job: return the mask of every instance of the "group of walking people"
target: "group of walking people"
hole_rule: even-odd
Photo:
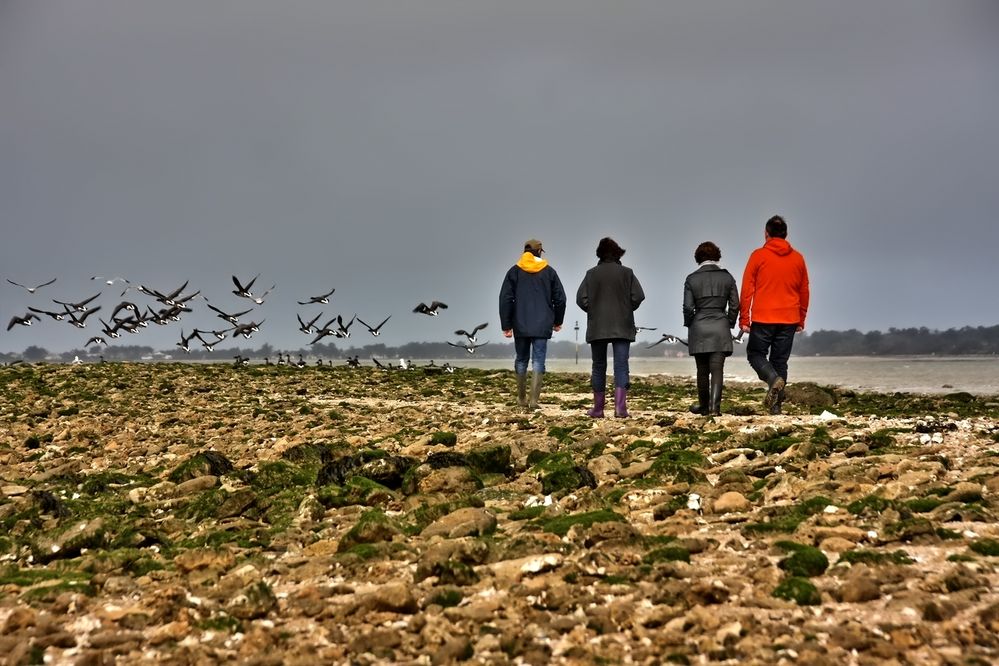
[[[777,215],[765,223],[763,246],[753,251],[744,269],[740,291],[733,276],[720,265],[721,249],[709,240],[698,245],[693,255],[698,268],[685,278],[682,308],[684,326],[688,328],[688,352],[696,361],[697,403],[690,408],[693,413],[711,416],[721,414],[724,363],[734,350],[732,330],[738,326],[740,338],[748,333],[746,346],[748,363],[768,387],[762,403],[770,414],[780,414],[785,397],[789,361],[795,333],[803,330],[809,302],[809,281],[804,257],[787,242],[787,222]],[[646,296],[632,269],[620,263],[625,251],[611,237],[600,239],[596,251],[598,263],[586,273],[576,292],[576,303],[587,315],[586,342],[591,346],[593,405],[586,413],[593,418],[603,418],[607,397],[607,351],[612,350],[614,384],[613,402],[615,417],[628,417],[627,397],[630,386],[629,355],[637,332],[634,315]],[[521,259],[505,273],[498,300],[503,336],[514,339],[518,404],[536,410],[543,383],[548,339],[563,326],[567,297],[558,275],[545,258],[542,242],[533,238],[525,243]],[[528,363],[534,368],[529,388],[527,379]]]

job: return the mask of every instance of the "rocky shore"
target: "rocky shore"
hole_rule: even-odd
[[[992,397],[860,393],[809,384],[790,384],[784,416],[763,415],[760,386],[728,386],[721,417],[701,418],[686,411],[694,389],[687,378],[636,378],[626,419],[588,419],[588,381],[580,374],[549,374],[539,412],[516,408],[512,372],[278,367],[169,364],[22,365],[0,369],[0,656],[4,664],[607,664],[987,664],[999,662],[999,523],[999,403]]]

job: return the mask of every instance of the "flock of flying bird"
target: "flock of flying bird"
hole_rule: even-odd
[[[215,346],[228,337],[248,339],[259,330],[265,320],[240,321],[253,311],[254,307],[230,312],[212,303],[198,290],[185,294],[188,282],[171,291],[162,291],[140,284],[136,285],[121,276],[109,277],[94,275],[89,280],[103,282],[103,286],[126,285],[120,295],[121,301],[111,310],[107,320],[98,316],[102,334],[91,336],[83,346],[108,345],[108,340],[120,338],[122,333],[137,334],[151,324],[162,325],[180,321],[182,315],[193,311],[192,302],[199,294],[208,307],[225,325],[217,330],[193,328],[187,335],[182,327],[176,346],[189,354],[196,339],[204,350],[213,351]],[[87,319],[101,310],[103,306],[92,304],[102,293],[98,293],[77,302],[51,299],[59,308],[45,309],[28,305],[25,315],[11,317],[7,327],[8,332],[15,326],[29,326],[46,316],[56,321],[65,321],[81,329],[86,328]],[[369,324],[355,314],[346,322],[341,314],[320,323],[324,312],[307,319],[297,313],[298,330],[312,338],[309,344],[313,345],[330,336],[340,339],[349,338],[355,321],[366,328],[370,335],[377,337],[392,315],[387,316],[376,325]],[[233,295],[261,306],[269,294],[276,288],[276,284],[260,293],[252,291],[259,274],[244,284],[237,276],[232,275]],[[460,342],[446,342],[452,346],[462,348],[470,354],[487,342],[478,342],[477,333],[488,326],[483,323],[468,331],[460,329],[454,333],[465,338]],[[449,306],[434,299],[429,305],[421,302],[413,309],[414,313],[435,317]],[[296,302],[303,306],[328,304],[336,289],[332,288],[328,292]],[[56,278],[31,286],[8,279],[7,282],[34,295],[40,289],[56,283]],[[155,303],[141,306],[132,300],[123,300],[133,290],[151,298]]]
[[[185,294],[188,282],[169,292],[160,291],[141,284],[136,285],[121,276],[107,277],[95,275],[89,280],[103,282],[104,286],[126,285],[119,297],[123,299],[133,290],[153,299],[157,305],[147,304],[143,307],[131,300],[122,300],[110,312],[108,320],[98,316],[102,334],[90,337],[83,346],[108,345],[108,339],[120,338],[122,333],[137,334],[151,323],[161,326],[180,321],[182,314],[192,312],[191,303],[200,294],[208,308],[226,324],[220,329],[193,329],[186,335],[182,327],[177,347],[190,354],[192,341],[197,340],[205,351],[213,351],[215,346],[228,337],[250,339],[266,320],[244,322],[239,319],[253,312],[253,307],[239,311],[229,312],[213,304],[198,290]],[[98,293],[77,302],[50,299],[62,308],[50,310],[29,306],[25,315],[11,317],[7,327],[8,332],[15,326],[30,326],[44,315],[56,321],[65,321],[80,329],[85,328],[89,317],[101,310],[103,306],[91,304],[102,294]],[[307,320],[297,313],[298,330],[312,338],[309,344],[313,345],[328,337],[348,339],[355,321],[366,328],[370,335],[377,337],[392,315],[387,316],[376,325],[369,324],[355,314],[347,321],[339,314],[320,324],[324,312]],[[261,293],[252,292],[259,274],[243,284],[237,276],[232,275],[233,295],[261,306],[276,287],[276,283]],[[477,334],[489,324],[482,323],[469,330],[459,329],[453,333],[464,338],[458,342],[447,341],[448,345],[463,349],[470,354],[489,342],[479,342]],[[434,299],[429,305],[421,302],[413,309],[414,313],[435,317],[449,306]],[[332,287],[328,292],[296,302],[304,306],[328,304],[336,289]],[[25,290],[31,295],[56,282],[54,278],[40,284],[30,286],[7,279],[8,283]],[[688,345],[686,340],[670,334],[663,334],[660,339],[647,346],[651,348],[661,343]],[[657,328],[637,327],[638,331],[655,331]],[[742,344],[742,332],[732,340]]]

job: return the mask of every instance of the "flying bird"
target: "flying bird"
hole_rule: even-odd
[[[264,303],[264,300],[267,296],[276,286],[274,283],[271,287],[258,296],[252,295],[250,296],[250,300],[254,302],[255,304],[260,305]]]
[[[100,310],[102,306],[97,306],[97,307],[84,310],[80,316],[77,316],[76,312],[69,312],[68,314],[70,318],[70,323],[78,328],[86,328],[85,320],[92,314]]]
[[[473,354],[476,349],[489,343],[485,342],[479,344],[475,344],[470,342],[466,343],[457,343],[447,342],[448,345],[465,349],[469,354]]]
[[[42,287],[47,286],[55,282],[57,278],[54,278],[46,282],[30,287],[13,281],[7,278],[7,282],[15,286],[21,287],[27,291],[32,294],[36,292],[36,290]]]
[[[650,327],[636,326],[636,332],[639,331],[655,331],[658,329],[655,327]]]
[[[476,336],[477,332],[487,327],[488,326],[488,322],[479,325],[473,328],[471,332],[466,331],[462,329],[455,331],[455,335],[462,335],[467,338],[469,343],[473,343],[477,342]]]
[[[119,312],[124,309],[130,310],[134,313],[138,313],[138,308],[135,303],[125,301],[120,302],[112,312],[110,316],[113,320]]]
[[[40,321],[40,318],[36,315],[32,313],[28,313],[23,316],[16,316],[12,317],[7,326],[7,331],[10,331],[15,325],[30,326],[32,325],[32,319]]]
[[[377,325],[378,326],[373,327],[363,321],[359,318],[356,318],[358,322],[366,327],[368,331],[371,335],[376,337],[380,335],[380,330],[383,325],[387,322],[391,315],[390,315]]]
[[[252,308],[245,311],[230,314],[208,303],[208,308],[216,312],[218,317],[223,319],[234,325],[234,326],[239,324],[239,317],[252,312]]]
[[[435,300],[428,306],[421,301],[414,309],[413,312],[423,314],[430,316],[438,316],[438,309],[446,309],[449,307],[444,303]]]
[[[79,312],[86,312],[88,309],[87,305],[96,298],[100,296],[100,292],[91,297],[76,303],[70,303],[59,301],[53,298],[52,301],[67,308]]]
[[[93,336],[84,343],[84,347],[88,346],[92,344],[98,344],[106,346],[108,345],[107,341],[103,337],[97,336]]]
[[[203,340],[201,334],[205,333],[209,333],[215,337],[218,342],[226,338],[226,333],[235,329],[235,325],[233,328],[206,331],[195,328],[192,334],[198,337]]]
[[[258,273],[254,278],[249,281],[245,286],[241,284],[238,278],[234,275],[230,276],[236,288],[231,292],[239,297],[251,299],[253,295],[251,291],[253,284],[260,274]]]
[[[325,294],[319,296],[315,296],[309,297],[308,301],[298,301],[298,304],[302,305],[317,304],[329,304],[329,298],[335,291],[335,287]]]
[[[147,295],[151,296],[165,305],[172,306],[178,304],[178,298],[182,292],[187,286],[189,281],[185,281],[181,286],[168,294],[161,293],[157,290],[149,288],[144,285],[140,285],[137,290]],[[127,288],[122,296],[129,290]],[[190,299],[188,296],[185,300]]]
[[[312,334],[315,330],[315,324],[318,319],[324,314],[321,312],[314,318],[308,322],[303,321],[300,315],[296,314],[298,320],[300,325],[299,330],[306,334]]]
[[[208,351],[213,351],[214,346],[218,341],[216,340],[209,344],[202,338],[198,329],[194,329],[190,335],[185,336],[182,328],[181,331],[181,340],[175,344],[179,347],[186,353],[190,353],[190,341],[196,337]]]
[[[668,344],[675,344],[679,343],[686,346],[688,344],[686,340],[673,335],[667,334],[663,334],[661,338],[655,342],[645,348],[649,349],[659,344],[664,342]]]
[[[336,318],[337,324],[337,328],[334,332],[334,335],[339,338],[347,338],[351,335],[349,330],[356,318],[356,315],[352,317],[350,321],[346,324],[343,323],[342,317],[339,314]]]
[[[62,312],[53,312],[35,308],[28,305],[28,310],[35,313],[42,314],[46,315],[57,321],[63,321],[68,311],[68,308]]]
[[[99,318],[99,321],[103,324],[102,332],[109,337],[113,339],[121,337],[118,331],[122,326],[121,322],[116,321],[115,327],[112,327],[106,322],[103,319]]]
[[[259,322],[250,322],[246,324],[237,324],[233,330],[233,339],[237,336],[242,335],[245,339],[249,339],[253,333],[259,331],[259,326],[266,320],[262,320]]]
[[[123,277],[118,276],[110,277],[94,275],[96,276],[90,276],[90,280],[102,280],[106,285],[111,286],[118,282],[122,282],[126,284],[131,284],[130,281]]]

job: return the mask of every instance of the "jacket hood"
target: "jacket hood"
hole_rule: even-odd
[[[523,270],[529,273],[535,273],[539,272],[549,265],[546,259],[536,256],[530,252],[524,252],[516,265]]]
[[[785,256],[791,253],[793,249],[786,239],[780,238],[770,238],[765,243],[764,247],[769,250],[780,256]]]

